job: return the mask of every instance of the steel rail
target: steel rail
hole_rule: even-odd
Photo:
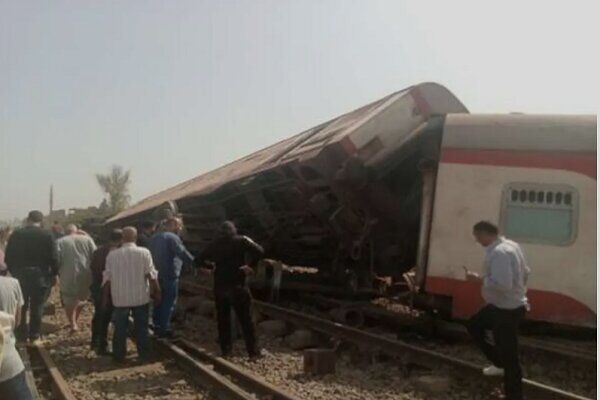
[[[326,298],[319,295],[303,295],[301,299],[328,307],[349,307],[360,309],[366,317],[383,322],[388,325],[394,325],[412,329],[419,328],[423,331],[429,332],[433,330],[443,337],[465,340],[470,339],[466,327],[460,323],[440,320],[436,321],[424,316],[417,317],[400,314],[369,304],[358,302],[352,302]],[[525,336],[519,336],[519,348],[525,352],[535,352],[552,357],[561,357],[577,362],[583,362],[596,365],[597,360],[596,353],[591,351],[573,346]]]
[[[215,371],[230,377],[241,386],[247,390],[273,400],[300,400],[300,398],[287,392],[282,389],[267,382],[262,378],[250,372],[223,358],[214,356],[196,344],[184,339],[177,339],[173,342],[190,355],[201,361],[212,365]]]
[[[40,357],[51,378],[52,384],[52,391],[54,396],[61,400],[75,400],[77,399],[71,390],[69,385],[60,371],[52,359],[49,353],[43,345],[39,344],[36,344],[29,347],[35,350]]]
[[[555,343],[541,339],[537,339],[526,337],[522,337],[519,339],[520,345],[534,351],[539,351],[550,354],[557,355],[573,359],[577,361],[583,361],[596,364],[597,360],[596,353],[588,350],[560,343]]]
[[[325,320],[263,302],[255,301],[255,306],[257,310],[273,318],[277,318],[345,340],[367,347],[383,349],[388,354],[404,357],[409,361],[431,367],[437,367],[442,363],[450,366],[454,369],[463,373],[478,376],[484,379],[481,366],[437,352],[403,342],[376,335]],[[524,391],[530,396],[546,400],[584,400],[588,398],[523,378]]]
[[[387,338],[309,315],[260,301],[254,300],[253,305],[258,311],[273,318],[281,319],[296,325],[306,327],[319,332],[366,347],[382,349],[388,354],[397,356],[407,361],[434,368],[444,364],[450,366],[455,371],[488,380],[498,380],[498,378],[483,377],[481,366],[434,351],[400,341]],[[531,397],[546,400],[592,400],[585,397],[527,379],[523,379],[523,386],[525,393]],[[208,294],[212,292],[211,288],[186,281],[181,282],[182,289],[200,294]]]
[[[205,350],[186,340],[179,338],[173,341],[155,338],[154,342],[160,352],[173,358],[180,368],[190,372],[191,378],[199,385],[206,388],[219,399],[228,400],[257,400],[253,393],[267,396],[274,400],[298,400],[300,399],[269,383],[228,361],[211,355]],[[134,322],[130,317],[130,328]],[[229,377],[233,378],[236,382],[232,381]]]
[[[226,377],[216,372],[207,365],[200,362],[178,346],[163,339],[157,339],[155,342],[158,346],[161,352],[174,358],[177,363],[181,368],[190,372],[191,377],[201,386],[206,388],[219,399],[228,400],[255,400],[255,397],[241,388]]]

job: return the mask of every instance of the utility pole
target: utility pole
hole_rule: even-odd
[[[50,186],[49,204],[49,217],[51,217],[53,212],[53,185]]]

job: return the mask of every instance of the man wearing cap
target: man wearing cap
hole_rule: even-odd
[[[29,213],[26,226],[13,232],[7,244],[5,259],[9,273],[18,280],[21,286],[25,303],[21,322],[16,330],[18,338],[34,341],[40,338],[40,334],[43,309],[51,289],[55,282],[58,274],[56,244],[50,232],[42,229],[43,214],[36,210]],[[29,311],[29,325],[27,321],[27,311]]]
[[[252,267],[263,256],[263,248],[246,236],[238,235],[236,225],[230,221],[224,221],[219,230],[219,236],[208,245],[200,254],[197,259],[197,265],[202,267],[209,263],[214,264],[214,289],[218,323],[219,340],[222,354],[226,356],[232,352],[231,333],[231,309],[233,308],[241,325],[247,351],[251,359],[261,355],[257,347],[255,331],[250,311],[251,303],[251,296],[246,283],[246,276],[253,273]]]

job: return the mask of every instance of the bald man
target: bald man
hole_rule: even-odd
[[[92,281],[92,275],[90,266],[93,254],[96,249],[96,245],[91,237],[87,235],[78,234],[80,230],[73,224],[69,224],[65,229],[66,236],[57,241],[59,273],[61,298],[64,305],[69,324],[72,331],[79,331],[78,322],[80,313],[83,307],[83,301],[87,300],[90,296],[90,285]]]
[[[135,340],[139,357],[143,359],[147,358],[149,350],[148,323],[149,317],[149,305],[152,298],[156,307],[161,301],[160,289],[157,280],[157,275],[150,252],[145,248],[136,246],[137,230],[133,227],[127,227],[122,230],[123,242],[121,247],[110,252],[106,259],[104,294],[104,305],[108,305],[109,297],[112,298],[114,331],[113,340],[113,357],[115,361],[120,363],[125,361],[128,318],[133,313]]]

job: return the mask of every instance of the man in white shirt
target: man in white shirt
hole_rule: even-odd
[[[23,400],[32,400],[33,396],[27,384],[25,374],[25,368],[15,345],[16,341],[13,332],[15,324],[14,316],[1,310],[0,312],[0,399]]]
[[[155,305],[160,304],[161,299],[160,290],[157,280],[157,272],[154,267],[150,250],[136,245],[137,235],[136,228],[126,226],[123,230],[123,243],[121,247],[110,252],[106,260],[104,292],[104,303],[108,304],[109,295],[114,306],[113,317],[114,329],[113,344],[113,358],[118,362],[124,362],[126,355],[127,328],[129,315],[133,314],[136,343],[139,358],[147,358],[149,349],[148,326],[150,300],[153,299]]]
[[[0,265],[0,311],[4,311],[14,317],[16,327],[19,326],[21,318],[21,310],[24,303],[24,299],[19,281],[17,279],[7,276],[7,270],[6,265]]]
[[[522,400],[522,372],[519,359],[518,342],[518,331],[519,325],[529,307],[526,295],[527,290],[526,285],[530,271],[520,246],[515,242],[498,235],[498,227],[488,221],[481,221],[474,226],[473,233],[478,243],[485,247],[486,252],[483,271],[483,276],[467,270],[467,280],[482,282],[481,293],[486,305],[469,320],[469,331],[478,346],[493,365],[485,368],[482,373],[489,376],[504,376],[504,387],[506,400]],[[493,345],[486,341],[486,334],[487,330],[492,330],[494,341]]]

